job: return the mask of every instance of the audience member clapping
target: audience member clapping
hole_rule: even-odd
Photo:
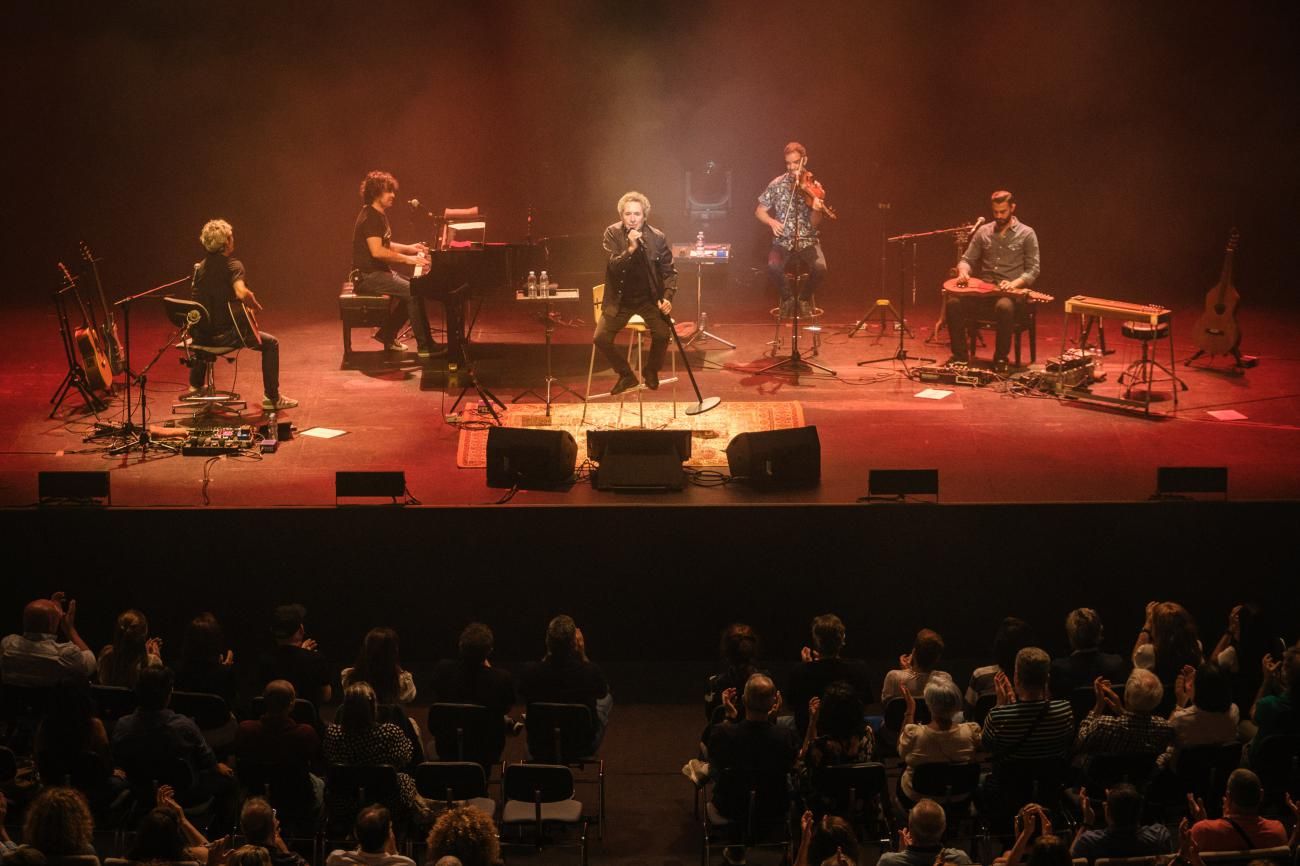
[[[1252,764],[1257,763],[1260,744],[1271,736],[1300,735],[1300,643],[1286,650],[1281,659],[1267,654],[1261,662],[1263,677],[1253,708],[1252,717],[1256,732],[1249,745],[1248,755]]]
[[[1287,832],[1280,821],[1261,817],[1259,813],[1263,795],[1262,787],[1258,775],[1247,769],[1239,768],[1229,776],[1223,803],[1223,818],[1213,820],[1206,818],[1203,802],[1189,794],[1188,805],[1192,823],[1190,829],[1191,838],[1199,852],[1231,851],[1282,846],[1288,844]]]
[[[761,645],[758,635],[750,625],[742,623],[733,623],[722,632],[719,649],[720,667],[719,672],[710,677],[705,696],[705,715],[710,724],[720,720],[715,716],[722,709],[722,693],[728,689],[743,690],[746,680],[755,673],[771,674],[760,665]]]
[[[1161,683],[1171,683],[1184,666],[1198,667],[1204,658],[1194,619],[1188,611],[1177,602],[1149,602],[1146,611],[1146,620],[1135,642],[1132,661],[1135,667],[1153,671]]]
[[[281,679],[291,681],[298,696],[319,705],[331,699],[335,677],[333,670],[319,653],[317,643],[314,639],[306,637],[305,623],[306,609],[300,604],[288,604],[275,607],[271,631],[276,645],[259,659],[257,688],[273,680]]]
[[[1143,801],[1136,788],[1124,782],[1107,789],[1104,810],[1105,827],[1093,829],[1097,822],[1086,788],[1079,790],[1083,821],[1079,824],[1070,852],[1074,858],[1085,858],[1090,861],[1100,858],[1122,858],[1159,855],[1171,852],[1173,841],[1168,829],[1162,824],[1140,825],[1140,817]]]
[[[613,698],[603,673],[587,656],[585,638],[573,619],[566,615],[558,615],[549,622],[545,638],[546,653],[542,660],[525,667],[520,679],[518,688],[524,703],[545,702],[585,704],[590,710],[596,727],[589,751],[592,755],[598,751],[606,731],[613,704]]]
[[[997,677],[997,705],[988,713],[981,734],[982,748],[991,753],[992,771],[982,784],[987,803],[993,803],[1005,783],[1004,775],[1011,762],[1053,758],[1065,759],[1074,732],[1073,713],[1068,701],[1048,699],[1050,656],[1040,648],[1028,647],[1017,653],[1013,680],[1002,674]]]
[[[743,718],[737,718],[736,693],[730,689],[723,695],[728,717],[737,720],[723,722],[713,726],[709,739],[710,773],[717,781],[711,800],[720,813],[734,820],[743,820],[748,806],[750,791],[728,775],[729,770],[752,772],[772,779],[790,773],[797,755],[796,735],[792,728],[774,723],[781,706],[781,698],[771,679],[756,673],[746,683],[743,694]],[[759,809],[772,810],[775,804],[768,802],[759,804]]]
[[[389,810],[379,805],[372,805],[364,808],[357,814],[354,831],[358,844],[357,849],[349,850],[336,849],[329,854],[326,860],[326,866],[415,866],[413,860],[397,853],[396,839]]]
[[[150,638],[148,620],[140,610],[128,609],[118,616],[115,624],[113,640],[101,650],[97,665],[99,682],[104,685],[118,686],[133,688],[142,668],[161,664],[161,638]]]
[[[824,866],[828,863],[835,863],[839,866],[858,864],[860,857],[860,844],[849,822],[839,816],[827,814],[816,820],[811,811],[805,811],[801,817],[801,838],[794,866]]]
[[[245,838],[250,845],[258,846],[266,851],[270,866],[308,866],[307,861],[299,855],[290,850],[281,836],[280,825],[276,813],[267,800],[260,797],[251,797],[244,803],[240,817],[240,828]]]
[[[792,671],[789,682],[788,697],[794,713],[796,726],[802,734],[807,728],[809,701],[815,697],[821,697],[828,685],[834,682],[848,683],[865,705],[871,703],[874,697],[866,664],[859,660],[842,657],[847,638],[845,626],[838,616],[829,613],[813,618],[811,625],[812,646],[802,647],[800,664]],[[742,682],[735,687],[744,688]]]
[[[173,667],[175,671],[175,686],[179,690],[219,695],[232,707],[236,704],[237,694],[233,651],[227,647],[222,628],[216,616],[208,611],[193,618],[186,628],[179,657]]]
[[[1075,747],[1086,758],[1099,755],[1114,756],[1137,756],[1148,755],[1154,758],[1163,753],[1174,741],[1174,732],[1168,720],[1154,715],[1163,697],[1163,687],[1152,671],[1138,668],[1131,673],[1126,683],[1122,702],[1106,680],[1099,678],[1094,683],[1095,705],[1080,724]]]
[[[1071,652],[1068,656],[1053,659],[1051,670],[1051,690],[1054,697],[1068,699],[1074,689],[1090,687],[1099,676],[1114,683],[1126,678],[1130,665],[1120,655],[1103,651],[1104,628],[1099,615],[1092,608],[1077,608],[1066,616],[1065,629]]]
[[[904,686],[914,695],[922,694],[927,683],[933,678],[952,681],[949,674],[937,668],[944,650],[944,640],[935,630],[923,629],[917,633],[914,644],[910,652],[899,657],[899,668],[888,672],[882,686],[880,698],[882,704],[901,696]]]
[[[930,763],[969,764],[980,746],[981,726],[973,722],[955,722],[955,718],[961,710],[961,697],[951,682],[936,679],[927,684],[924,691],[924,701],[930,713],[930,721],[923,725],[915,723],[915,699],[905,687],[902,693],[908,705],[898,743],[898,753],[905,766],[900,782],[899,800],[905,807],[920,798],[912,786],[914,767]],[[1014,659],[1010,665],[1014,671]]]
[[[969,856],[963,850],[943,847],[943,839],[946,828],[946,817],[943,807],[932,799],[920,799],[908,812],[908,827],[899,831],[899,851],[882,853],[878,862],[879,866],[931,866],[938,863],[971,864]]]
[[[1164,755],[1170,766],[1176,766],[1177,752],[1190,747],[1233,743],[1237,740],[1240,719],[1237,705],[1232,702],[1231,680],[1215,662],[1206,662],[1197,669],[1186,666],[1175,682],[1176,706],[1168,719],[1174,732],[1174,744]]]
[[[965,693],[965,700],[967,707],[973,710],[982,696],[996,696],[995,678],[999,672],[1013,671],[1016,654],[1024,647],[1033,645],[1032,633],[1028,623],[1018,617],[1008,616],[1002,620],[994,636],[992,651],[993,663],[976,668],[972,673],[970,681]]]
[[[856,690],[846,682],[834,682],[826,686],[823,698],[812,698],[809,703],[809,722],[801,750],[800,757],[810,769],[831,765],[851,764],[872,761],[874,753],[874,734],[865,721],[864,705]]]
[[[501,862],[501,851],[496,829],[490,816],[470,806],[461,806],[449,810],[440,815],[431,828],[428,838],[428,859],[430,863],[445,857],[453,857],[464,866],[498,866]]]
[[[64,592],[56,592],[51,598],[34,600],[25,606],[22,618],[22,633],[7,635],[0,643],[0,681],[12,685],[32,687],[52,686],[64,680],[87,681],[96,673],[96,658],[76,629],[77,604],[75,599],[66,599]]]

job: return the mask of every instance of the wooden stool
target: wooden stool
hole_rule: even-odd
[[[351,329],[363,327],[378,327],[384,324],[390,309],[391,299],[385,295],[360,295],[348,292],[339,295],[339,311],[342,324],[343,342],[343,362],[345,366],[352,362],[353,351],[351,343]]]

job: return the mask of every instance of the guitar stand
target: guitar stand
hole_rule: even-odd
[[[72,329],[68,318],[63,295],[72,288],[70,286],[55,292],[54,297],[62,342],[68,367],[67,371],[49,401],[53,406],[48,417],[53,418],[65,400],[74,388],[83,400],[85,410],[97,416],[99,412],[107,409],[107,403],[97,395],[86,380],[85,374],[77,360],[72,334]]]
[[[1230,352],[1234,359],[1234,371],[1241,371],[1256,367],[1258,363],[1258,357],[1244,354],[1237,348],[1232,348]],[[1211,358],[1217,357],[1203,349],[1199,349],[1183,362],[1183,366],[1189,366],[1198,359],[1209,354]],[[1215,369],[1212,367],[1203,367],[1199,369]]]
[[[890,301],[886,299],[877,299],[873,308],[854,325],[847,337],[852,338],[859,330],[865,330],[870,322],[877,319],[880,324],[880,331],[877,337],[877,341],[884,336],[888,324],[891,320],[897,323],[898,327],[906,331],[907,336],[914,338],[914,334]]]
[[[900,286],[900,308],[902,312],[898,317],[903,326],[898,329],[898,347],[892,355],[879,358],[864,360],[856,363],[860,367],[887,361],[902,361],[906,375],[910,378],[911,374],[908,365],[909,360],[933,362],[933,358],[911,358],[904,345],[904,337],[911,334],[904,321],[907,302],[907,288],[905,284],[905,269],[902,261],[904,257],[900,256],[899,282]],[[917,253],[917,240],[921,237],[905,235],[887,239],[887,242],[910,243],[911,249],[911,280],[913,295],[916,289]]]

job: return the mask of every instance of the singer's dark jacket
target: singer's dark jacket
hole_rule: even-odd
[[[603,310],[611,314],[618,312],[629,271],[634,267],[645,268],[639,256],[627,251],[628,243],[627,232],[621,221],[608,226],[604,234],[603,245],[609,256],[606,272]],[[643,240],[648,258],[652,265],[652,294],[655,299],[671,300],[677,289],[677,273],[665,233],[643,222]]]

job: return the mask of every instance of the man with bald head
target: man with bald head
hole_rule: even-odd
[[[712,727],[708,741],[711,775],[717,779],[712,800],[714,807],[731,820],[744,820],[747,810],[749,785],[744,775],[756,773],[760,779],[759,818],[772,818],[785,804],[784,778],[791,771],[798,752],[798,736],[793,727],[775,724],[781,705],[781,696],[770,677],[755,673],[745,683],[743,695],[743,719],[738,717],[735,689],[727,689],[722,696],[728,719]],[[762,796],[769,781],[773,796]]]
[[[887,852],[881,855],[878,862],[879,866],[930,866],[938,861],[966,866],[972,862],[967,854],[960,849],[946,848],[942,844],[946,826],[946,817],[943,807],[932,799],[922,799],[913,806],[908,815],[908,827],[900,832],[900,852]]]
[[[297,722],[292,716],[296,695],[294,687],[288,680],[272,680],[263,689],[264,713],[259,719],[245,721],[240,724],[233,748],[238,764],[252,764],[289,771],[301,770],[300,774],[294,773],[302,785],[299,794],[306,796],[309,790],[318,809],[323,802],[324,781],[308,771],[319,751],[320,741],[317,732],[311,725]]]
[[[86,682],[96,671],[95,656],[75,628],[76,600],[68,600],[64,610],[65,593],[57,592],[51,598],[34,600],[24,607],[22,623],[23,633],[7,635],[0,643],[0,681],[13,685],[35,687],[52,686],[64,681]]]

